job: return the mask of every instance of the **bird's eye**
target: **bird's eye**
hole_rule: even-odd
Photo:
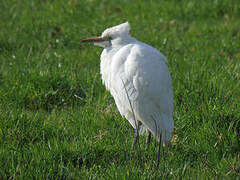
[[[112,39],[109,35],[108,37],[107,35],[106,40],[111,41]]]

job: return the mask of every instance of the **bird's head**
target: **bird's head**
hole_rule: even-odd
[[[129,34],[130,28],[130,26],[128,22],[126,22],[119,25],[109,28],[104,31],[100,37],[90,38],[82,40],[82,42],[93,42],[94,44],[95,45],[100,46],[105,48],[106,47],[112,46],[117,45],[115,46],[128,43],[131,38]]]

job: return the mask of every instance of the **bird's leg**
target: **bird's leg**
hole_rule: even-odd
[[[134,131],[134,137],[131,148],[133,149],[135,144],[137,143],[139,137],[139,133],[140,127],[142,123],[141,122],[136,120],[136,125],[137,125],[135,130]]]
[[[170,141],[167,141],[163,144],[167,147],[170,147],[171,143]]]
[[[151,139],[151,133],[148,129],[147,131],[147,135],[146,142],[147,148],[149,145],[149,143]]]

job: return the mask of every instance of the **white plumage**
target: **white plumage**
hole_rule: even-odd
[[[128,22],[107,29],[102,33],[101,37],[83,40],[83,42],[94,42],[94,44],[105,48],[104,49],[101,55],[101,70],[102,80],[106,87],[114,98],[116,104],[119,111],[130,123],[134,129],[137,129],[137,134],[135,137],[137,140],[138,132],[142,133],[146,131],[151,132],[159,141],[161,136],[162,137],[161,141],[165,144],[169,144],[174,126],[173,119],[173,93],[172,89],[171,78],[166,64],[167,58],[156,49],[142,42],[137,41],[137,40],[129,35],[130,27]],[[136,144],[136,139],[132,144]]]

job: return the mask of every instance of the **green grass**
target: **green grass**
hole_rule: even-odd
[[[0,3],[0,141],[0,179],[115,179],[240,179],[240,43],[240,4],[238,0],[198,1],[175,0],[167,1],[127,1],[122,0],[110,1],[90,0],[86,1],[68,0],[42,1],[18,0],[8,0]],[[81,39],[91,36],[100,35],[104,29],[126,21],[130,21],[132,28],[131,34],[138,39],[152,45],[164,53],[169,60],[168,66],[173,79],[175,108],[174,113],[175,127],[173,140],[171,148],[164,148],[165,155],[161,155],[159,167],[155,167],[158,161],[153,159],[154,141],[146,151],[144,145],[144,136],[140,140],[140,149],[131,150],[132,130],[129,123],[119,114],[112,98],[102,85],[99,70],[99,55],[103,49],[80,43]]]

